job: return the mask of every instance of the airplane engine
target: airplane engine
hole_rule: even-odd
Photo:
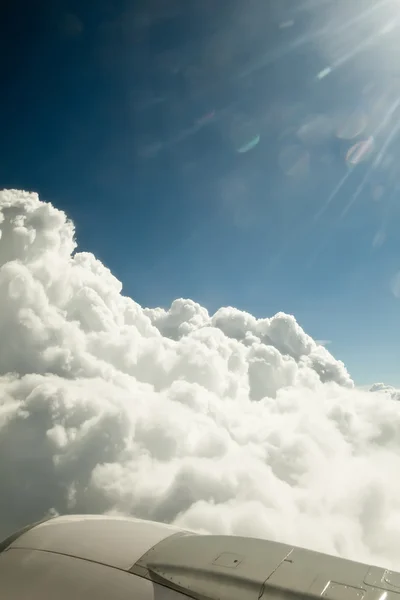
[[[133,518],[96,515],[71,515],[51,518],[24,528],[0,543],[0,598],[6,600],[183,600],[190,598],[197,600],[290,600],[322,597],[328,600],[400,600],[400,573],[281,543],[255,538],[237,536],[203,535],[165,524]]]

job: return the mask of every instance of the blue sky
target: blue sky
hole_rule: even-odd
[[[99,0],[95,3],[61,0],[56,3],[42,2],[39,10],[24,2],[16,2],[2,20],[2,64],[3,80],[0,119],[2,134],[0,186],[33,190],[67,212],[75,222],[80,250],[92,251],[123,281],[124,293],[146,306],[168,306],[176,297],[190,297],[213,311],[222,305],[232,305],[264,318],[280,310],[294,314],[306,331],[316,339],[330,340],[329,350],[343,360],[358,384],[381,381],[400,386],[399,301],[391,294],[390,281],[400,268],[399,209],[395,163],[399,147],[395,132],[397,111],[375,138],[375,150],[365,163],[357,165],[319,220],[313,218],[348,171],[346,152],[356,142],[368,138],[388,113],[396,96],[397,76],[390,67],[396,30],[350,58],[321,81],[315,75],[351,50],[393,16],[393,4],[363,19],[359,29],[344,26],[377,3],[364,0],[351,10],[345,1],[305,7],[305,2],[249,2],[245,11],[240,1],[172,3],[166,15],[159,0],[148,3]],[[246,122],[262,136],[256,148],[242,155],[235,150],[232,131],[238,121]],[[366,116],[365,128],[352,141],[337,138],[335,126],[357,110]],[[318,123],[316,115],[324,117],[328,127],[317,126],[318,140],[298,135],[308,122]],[[299,172],[288,173],[294,146],[305,162]],[[369,172],[369,178],[355,203],[343,218],[340,214]],[[392,131],[393,139],[377,169],[369,170]],[[372,244],[376,231],[384,231],[386,238],[380,245]],[[145,153],[148,143],[159,144],[152,154]],[[208,114],[210,119],[201,125],[198,120]]]

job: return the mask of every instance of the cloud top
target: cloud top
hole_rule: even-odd
[[[400,477],[400,405],[391,393],[376,389],[369,392],[356,389],[344,365],[303,331],[293,316],[282,313],[261,320],[229,306],[220,309],[213,315],[191,299],[176,299],[169,309],[143,307],[122,294],[122,285],[93,254],[78,252],[73,224],[63,212],[37,198],[37,194],[5,189],[0,194],[0,481],[0,536],[49,512],[106,512],[159,520],[202,531],[259,536],[400,569]]]

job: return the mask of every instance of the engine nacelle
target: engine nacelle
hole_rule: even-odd
[[[25,528],[0,543],[0,598],[8,600],[184,600],[191,598],[198,600],[292,600],[296,597],[309,598],[323,597],[328,600],[400,600],[400,573],[276,542],[239,536],[202,535],[169,525],[132,518],[91,515],[75,515],[52,518]]]

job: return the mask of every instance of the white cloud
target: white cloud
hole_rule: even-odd
[[[118,512],[161,520],[204,531],[261,536],[400,569],[400,437],[400,404],[385,392],[356,390],[343,364],[301,330],[294,317],[281,313],[264,320],[227,306],[210,316],[205,308],[190,300],[176,300],[169,309],[144,309],[121,293],[121,284],[92,254],[76,252],[73,224],[59,211],[33,194],[11,190],[0,192],[0,536],[49,512]]]
[[[400,400],[400,390],[395,388],[392,386],[382,383],[375,383],[370,387],[370,391],[373,392],[379,392],[387,395],[394,400]]]

